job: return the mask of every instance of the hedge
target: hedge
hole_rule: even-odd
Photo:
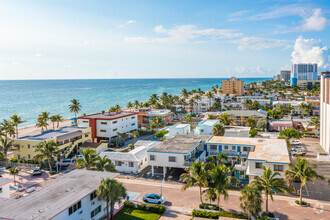
[[[241,190],[241,187],[233,185],[230,185],[226,187],[228,190],[232,190],[239,191]]]
[[[148,205],[143,203],[141,204],[135,205],[133,202],[129,201],[125,201],[124,203],[126,207],[127,207],[131,208],[145,211],[162,215],[166,210],[165,206],[163,205]]]
[[[242,214],[238,214],[236,213],[223,211],[217,212],[207,211],[203,211],[194,209],[192,212],[192,216],[195,217],[199,217],[213,219],[217,219],[220,217],[239,218],[237,219],[247,219],[248,217]]]
[[[217,211],[220,209],[217,205],[213,204],[205,203],[203,203],[199,205],[199,208],[202,209],[216,210]]]

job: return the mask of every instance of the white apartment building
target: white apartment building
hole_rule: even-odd
[[[91,127],[92,139],[94,142],[98,142],[104,139],[109,140],[113,137],[118,136],[117,132],[122,133],[128,133],[138,129],[138,118],[137,113],[133,112],[123,112],[111,113],[102,111],[102,113],[97,113],[78,117],[78,126]]]
[[[186,134],[186,135],[191,133],[191,128],[190,124],[183,124],[179,123],[181,124],[174,124],[176,125],[166,127],[159,130],[159,131],[163,130],[167,130],[168,132],[165,136],[166,139],[170,139],[174,137],[175,135],[180,134]]]
[[[330,72],[325,72],[321,73],[321,91],[320,110],[320,144],[327,154],[330,154]]]
[[[224,125],[225,131],[224,137],[249,137],[249,133],[251,128],[249,127],[240,126],[236,126]]]
[[[0,177],[0,198],[10,198],[10,183],[11,183],[15,180],[11,179],[5,178]]]
[[[220,121],[218,120],[207,119],[200,122],[198,124],[194,130],[194,135],[212,135],[212,132],[215,125],[220,123]]]
[[[30,194],[18,199],[10,198],[11,199],[0,198],[0,219],[10,219],[21,220],[32,219],[39,220],[44,219],[65,220],[70,219],[75,220],[77,219],[82,220],[99,219],[106,216],[106,202],[98,199],[95,192],[100,183],[101,180],[108,177],[112,179],[118,176],[120,174],[115,173],[84,170],[75,170],[56,179],[56,181]],[[115,206],[116,209],[119,206]]]
[[[115,166],[116,170],[122,173],[132,173],[137,174],[139,173],[148,166],[148,162],[147,151],[153,147],[159,144],[161,142],[153,141],[137,141],[135,144],[135,148],[132,150],[128,152],[122,152],[110,151],[102,152],[99,157],[107,156],[105,157],[111,160],[111,161]]]

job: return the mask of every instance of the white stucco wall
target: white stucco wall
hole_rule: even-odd
[[[148,152],[148,164],[152,166],[172,167],[183,168],[185,167],[185,162],[184,158],[185,154],[170,153]],[[169,162],[169,157],[171,156],[176,157],[176,162]],[[150,155],[155,155],[155,159],[154,161],[150,160]]]
[[[0,195],[0,197],[5,198],[10,198],[10,188],[9,183],[1,186],[0,185],[1,190]]]

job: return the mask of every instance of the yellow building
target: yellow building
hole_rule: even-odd
[[[267,117],[267,113],[263,111],[259,110],[230,110],[222,113],[222,114],[226,113],[229,117],[229,118],[233,120],[233,124],[239,126],[245,126],[248,118],[253,118],[257,123],[260,118],[265,118]]]
[[[234,77],[231,77],[231,80],[223,80],[222,83],[222,88],[223,94],[234,94],[238,96],[242,96],[244,92],[244,81],[242,80],[238,80]]]
[[[314,109],[315,108],[319,108],[320,106],[320,101],[319,97],[306,97],[305,100],[307,103],[312,105]]]
[[[38,153],[36,150],[39,143],[44,141],[53,140],[58,146],[59,150],[62,155],[62,157],[67,158],[74,149],[76,151],[83,143],[88,142],[92,142],[91,135],[91,127],[73,127],[67,126],[69,127],[62,127],[57,130],[49,130],[37,135],[26,136],[15,139],[15,144],[19,147],[14,152],[14,159],[28,159],[32,160]]]

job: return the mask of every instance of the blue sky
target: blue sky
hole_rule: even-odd
[[[329,69],[327,47],[330,43],[330,1],[269,1],[265,0],[255,1],[238,0],[224,1],[194,1],[190,0],[170,1],[125,1],[97,0],[93,1],[77,0],[35,0],[27,1],[9,0],[0,2],[0,49],[0,79],[51,79],[96,78],[138,78],[229,77],[233,75],[239,77],[266,77],[275,75],[282,69],[289,69],[292,62],[317,62],[322,69]]]

